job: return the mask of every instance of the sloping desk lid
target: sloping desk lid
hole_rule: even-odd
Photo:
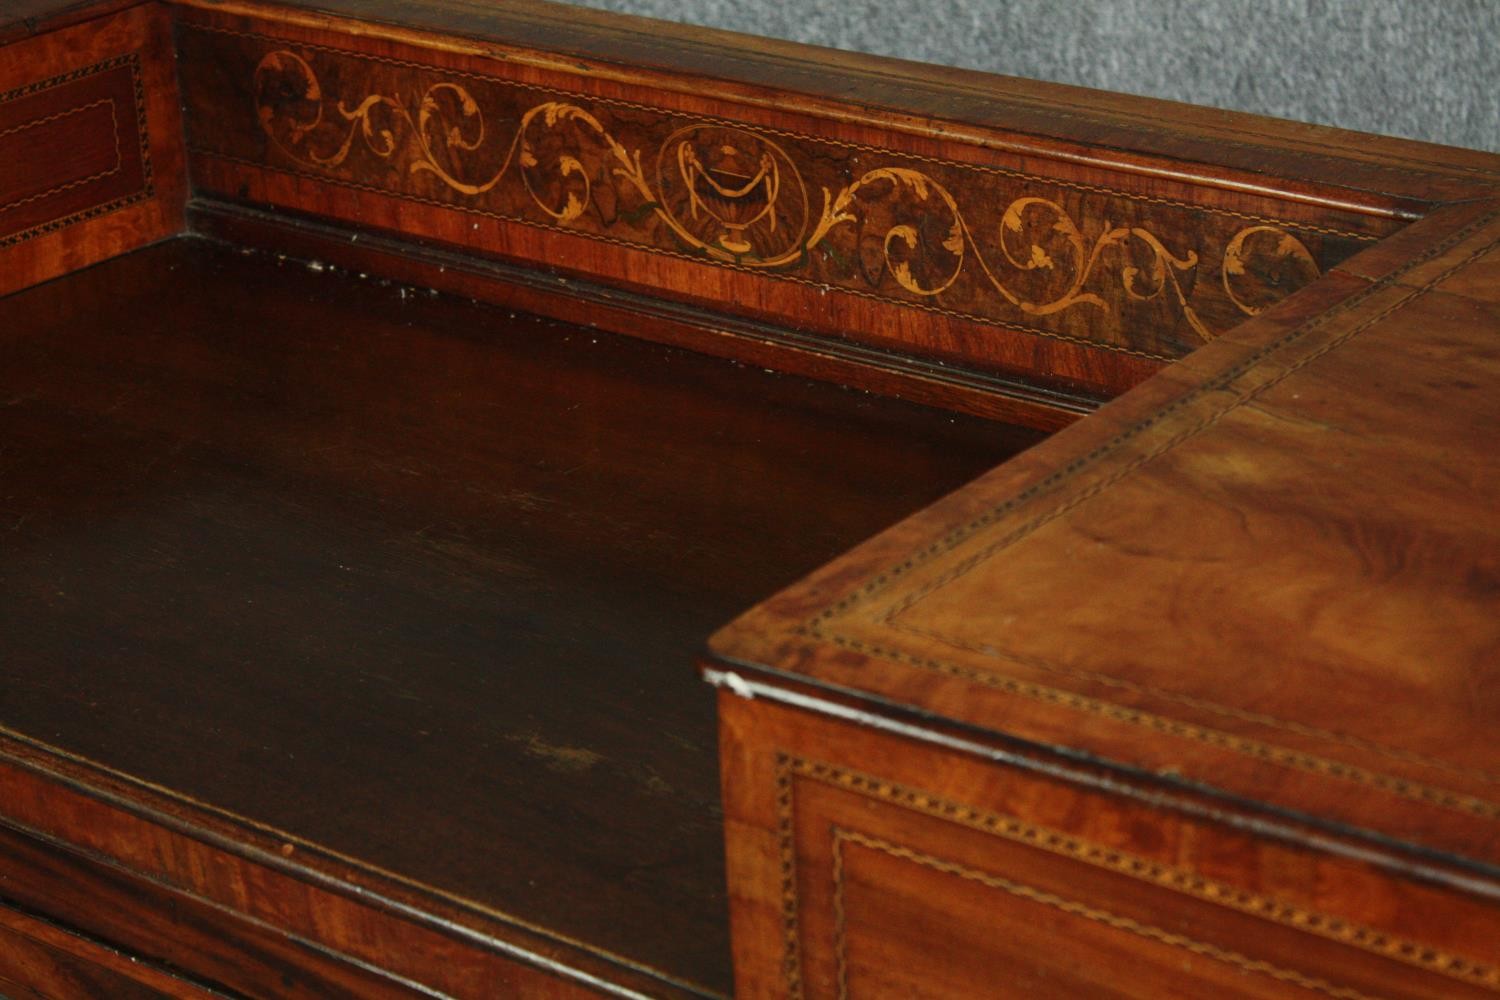
[[[717,658],[773,687],[787,678],[867,696],[875,712],[898,708],[1142,770],[1489,865],[1500,865],[1500,413],[1500,208],[1470,203],[1440,210],[1071,428],[889,531],[725,628],[710,643]]]

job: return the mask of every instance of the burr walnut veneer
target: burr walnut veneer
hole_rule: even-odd
[[[1500,995],[1500,176],[1495,156],[629,19],[528,0],[13,0],[0,11],[0,995],[10,997],[613,996],[886,996],[1450,998]]]

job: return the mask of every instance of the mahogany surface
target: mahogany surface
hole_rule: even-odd
[[[182,6],[234,16],[268,16],[307,27],[354,26],[356,34],[418,40],[437,48],[604,81],[619,81],[660,93],[686,93],[814,117],[829,135],[863,125],[907,134],[926,149],[949,153],[968,145],[1026,158],[1052,172],[1060,161],[1078,176],[1095,169],[1135,173],[1165,184],[1184,179],[1191,187],[1214,188],[1226,203],[1247,192],[1299,196],[1312,204],[1338,205],[1410,220],[1432,205],[1470,195],[1496,173],[1493,154],[1142,97],[838,50],[690,25],[621,15],[544,0],[516,0],[500,5],[477,0],[183,0]]]
[[[3,726],[106,766],[720,992],[728,989],[712,697],[683,673],[705,635],[746,605],[1036,439],[1039,435],[621,338],[191,241],[175,241],[38,287],[7,301],[2,384],[7,540],[0,566],[0,631],[6,638]]]
[[[539,2],[444,0],[24,0],[0,13],[0,295],[0,353],[0,977],[26,988],[200,993],[204,983],[252,996],[701,996],[730,990],[723,913],[731,914],[735,996],[1193,996],[1451,1000],[1500,994],[1500,752],[1491,732],[1499,657],[1500,156],[653,23]],[[681,670],[712,628],[759,602],[713,638],[701,667],[719,690],[718,794],[710,701]],[[914,400],[1062,432],[1031,432],[920,408]],[[122,65],[139,65],[135,118],[102,114],[125,103]],[[192,238],[87,265],[185,230]],[[71,150],[50,174],[35,152]]]
[[[96,941],[89,940],[22,911],[0,906],[0,952],[8,960],[0,976],[0,995],[10,1000],[51,1000],[55,998],[95,997],[116,1000],[161,1000],[168,997],[208,1000],[225,995],[147,964]]]
[[[1221,191],[1099,167],[1060,178],[1051,164],[975,142],[933,144],[888,121],[840,124],[761,102],[646,86],[590,68],[473,51],[451,39],[422,39],[367,21],[319,20],[285,8],[227,6],[183,11],[178,37],[190,166],[198,193],[404,233],[472,254],[499,257],[930,363],[956,365],[989,376],[992,393],[1018,382],[1093,399],[1114,396],[1400,226],[1399,212],[1383,202],[1337,206],[1257,192]],[[520,6],[516,34],[560,12]]]
[[[1494,331],[1500,292],[1490,281],[1500,257],[1500,203],[1445,208],[1404,234],[1429,249],[1411,259],[1358,259],[1264,320],[1248,323],[1147,385],[827,568],[717,636],[714,647],[726,658],[760,663],[990,731],[1076,751],[1384,837],[1500,877],[1500,744],[1491,735],[1500,641],[1500,339]]]
[[[94,19],[67,27],[86,12],[65,5],[50,18],[40,4],[0,12],[0,158],[0,296],[181,231],[187,188],[172,24],[164,7],[138,4],[114,14],[116,3],[88,9]],[[22,28],[40,33],[14,41],[6,36]],[[31,15],[7,24],[11,16]]]
[[[1493,731],[1500,652],[1500,200],[1450,204],[1071,427],[768,601],[714,637],[710,678],[756,699],[723,696],[726,814],[735,902],[737,996],[962,995],[1002,969],[1034,997],[1150,997],[1208,988],[1225,996],[1480,997],[1500,991],[1500,750]],[[1067,947],[1010,946],[1040,920]],[[794,876],[768,877],[774,858],[792,858]],[[841,719],[860,720],[859,749]]]

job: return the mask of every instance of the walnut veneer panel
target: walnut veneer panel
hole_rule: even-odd
[[[180,230],[185,192],[180,118],[169,18],[161,6],[144,5],[98,20],[17,41],[0,49],[0,294],[70,271]]]

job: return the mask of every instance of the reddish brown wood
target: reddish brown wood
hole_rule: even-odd
[[[603,981],[666,995],[683,995],[625,969],[609,969],[587,956],[508,928],[495,936],[495,923],[421,896],[377,873],[350,873],[348,865],[232,824],[86,766],[48,763],[53,775],[38,773],[28,764],[41,755],[25,744],[5,739],[0,767],[9,830],[0,830],[6,882],[27,905],[58,919],[82,925],[150,960],[175,966],[227,985],[236,995],[261,997],[342,995],[384,997],[442,994],[458,996],[521,995],[559,999],[598,996],[575,977],[603,971]],[[62,851],[39,841],[39,837],[68,844]],[[402,987],[402,978],[428,992]],[[564,965],[574,976],[555,974]]]
[[[579,70],[569,73],[461,54],[444,47],[351,36],[337,25],[313,32],[274,12],[254,20],[195,12],[184,16],[182,56],[194,181],[204,191],[367,224],[599,281],[733,312],[828,337],[1111,396],[1305,283],[1394,227],[1382,214],[1313,208],[1290,200],[1194,191],[1119,173],[1079,172],[1057,162],[1032,163],[949,142],[934,156],[891,129],[844,129],[825,139],[819,119],[751,106],[630,88]],[[337,109],[362,109],[350,120]]]
[[[168,972],[142,964],[139,960],[26,913],[0,904],[0,989],[9,1000],[46,1000],[50,998],[107,997],[122,1000],[154,1000],[168,997],[183,1000],[205,1000],[222,995]]]
[[[1490,154],[1118,94],[840,51],[668,22],[649,21],[539,0],[516,0],[501,6],[454,0],[189,0],[185,5],[319,29],[336,25],[347,34],[395,39],[544,70],[617,82],[658,93],[698,95],[815,119],[830,138],[863,127],[900,131],[923,152],[945,156],[969,146],[1015,154],[1030,164],[1063,164],[1078,177],[1129,171],[1174,192],[1213,189],[1222,200],[1253,192],[1286,194],[1315,205],[1356,207],[1410,219],[1434,204],[1471,197],[1496,185],[1496,168]]]
[[[1336,301],[1250,323],[1143,393],[1066,432],[877,545],[825,570],[826,584],[781,597],[715,640],[723,656],[780,666],[1014,736],[1071,747],[1152,772],[1164,772],[1485,865],[1500,865],[1500,814],[1491,789],[1500,761],[1475,684],[1492,667],[1500,639],[1491,567],[1499,560],[1492,502],[1500,483],[1487,429],[1498,419],[1489,278],[1500,223],[1494,209],[1424,222],[1426,250],[1375,281],[1346,277],[1325,287]],[[1330,465],[1347,474],[1320,478]]]
[[[1222,797],[1219,809],[1269,844],[1281,839],[1375,863],[1370,882],[1352,887],[1303,862],[1280,862],[1298,899],[1335,892],[1331,911],[1295,923],[1318,936],[1333,928],[1396,947],[1380,920],[1425,911],[1401,955],[1429,956],[1442,977],[1460,969],[1466,985],[1393,973],[1381,962],[1349,953],[1320,968],[1313,942],[1288,940],[1264,919],[1186,944],[1188,952],[1245,970],[1282,969],[1264,989],[1341,996],[1461,996],[1500,990],[1500,811],[1493,788],[1500,768],[1488,701],[1500,648],[1499,468],[1492,442],[1500,380],[1496,270],[1500,201],[1447,207],[1091,416],[763,605],[712,640],[736,687],[773,699],[830,689],[874,731],[902,726],[915,742],[964,740],[971,758],[928,767],[967,809],[973,788],[1001,773],[985,757],[1020,742],[1115,766],[1114,787],[1153,803],[1150,819],[1124,819],[1102,804],[1066,808],[1157,842],[1171,825],[1171,796],[1202,788]],[[1161,923],[1173,908],[1154,903],[1148,931],[1133,888],[1101,886],[1081,902],[1029,881],[1033,861],[1008,861],[1001,847],[963,847],[972,837],[940,823],[913,842],[871,830],[863,810],[845,863],[867,884],[849,897],[868,909],[868,925],[851,932],[846,981],[876,994],[917,986],[909,977],[931,975],[935,994],[962,993],[1001,971],[1025,977],[1027,995],[1157,995],[1182,989],[1168,951],[1191,936]],[[754,777],[726,768],[726,794],[757,818],[730,833],[731,883],[748,887],[734,900],[740,993],[794,994],[781,935],[752,896],[778,884],[759,853],[775,825],[765,813],[787,793],[767,771],[782,731],[771,710],[746,713],[731,699],[721,711],[738,719],[730,752],[760,756]],[[920,751],[888,737],[851,761],[886,779]],[[790,855],[816,872],[836,870],[831,847],[797,841]],[[1220,993],[1253,988],[1195,960],[1190,977]],[[836,961],[807,982],[807,996],[844,995]],[[1050,953],[1022,932],[1058,917],[1065,946]],[[1261,862],[1234,854],[1216,859],[1216,873],[1255,879]],[[1214,914],[1198,905],[1183,919],[1202,936]],[[1425,905],[1406,899],[1404,885],[1437,886]],[[914,901],[954,885],[942,911]],[[1277,834],[1286,817],[1310,818],[1314,829]],[[791,907],[816,927],[819,903]],[[992,914],[974,938],[964,925],[983,911]],[[946,949],[965,940],[977,950],[965,957]],[[1031,804],[1059,799],[1050,788]]]
[[[49,33],[80,22],[104,17],[130,7],[141,5],[145,0],[11,0],[0,12],[0,45],[28,36]]]
[[[359,870],[389,872],[422,895],[477,913],[489,936],[515,934],[667,989],[714,993],[729,987],[711,695],[686,670],[704,635],[753,601],[1036,439],[1040,435],[585,329],[186,239],[152,248],[10,297],[0,420],[7,443],[6,548],[0,585],[0,631],[8,640],[3,726],[238,817],[231,840],[258,826],[311,853],[341,858],[330,877],[347,888]],[[413,953],[395,972],[428,983],[445,981],[452,954],[394,940],[382,946]],[[278,881],[265,902],[209,897],[274,926],[290,886]],[[248,963],[235,989],[276,996],[248,971],[294,960],[276,952]]]
[[[1232,997],[1482,997],[1500,988],[1495,948],[1500,922],[1492,886],[1469,892],[1368,863],[1360,844],[1271,818],[1250,827],[1234,803],[1133,788],[1103,770],[1036,751],[995,750],[1000,759],[946,751],[924,741],[724,692],[720,704],[738,997],[978,996],[996,992],[1039,998],[1192,996],[1206,990]]]
[[[96,835],[92,842],[61,847],[58,841],[0,826],[0,896],[34,913],[49,915],[128,953],[135,962],[155,961],[210,982],[232,984],[236,993],[304,998],[334,995],[393,998],[421,995],[383,975],[363,970],[337,952],[338,937],[311,938],[282,919],[271,923],[251,907],[233,908],[185,873],[123,866],[130,853],[122,850],[100,851],[109,841]],[[41,820],[53,824],[70,792],[64,787],[12,774],[6,785],[17,802],[44,796],[57,802]],[[107,810],[95,809],[87,817],[120,838],[139,831]],[[214,854],[218,866],[234,864],[241,878],[252,883],[262,880],[253,866]],[[340,910],[337,903],[320,907],[331,914]],[[13,818],[26,807],[13,808]]]
[[[0,178],[0,246],[10,247],[83,218],[94,217],[151,196],[143,87],[139,57],[131,53],[0,94],[0,128],[7,150]]]
[[[143,6],[5,45],[0,63],[0,294],[19,289],[181,231],[186,184],[174,54],[168,13],[158,5]]]
[[[1047,431],[1060,429],[1099,406],[1098,398],[1058,392],[1024,381],[1002,379],[988,373],[875,350],[587,282],[433,248],[417,246],[395,234],[318,223],[281,214],[258,212],[227,203],[199,200],[189,207],[189,225],[197,232],[237,245],[257,247],[360,274],[375,274],[419,288],[437,290],[598,329],[609,330],[748,364],[985,418]]]
[[[723,806],[739,995],[889,995],[1455,997],[1500,993],[1500,761],[1489,733],[1500,620],[1500,473],[1490,441],[1500,412],[1500,160],[1492,156],[666,26],[522,0],[497,8],[450,0],[187,0],[162,6],[25,0],[0,15],[0,293],[67,276],[0,300],[0,528],[0,899],[0,979],[13,991],[170,989],[176,971],[246,996],[348,994],[716,995],[729,990],[709,696],[681,671],[710,628],[827,559],[835,560],[717,634],[704,667],[721,692]],[[843,556],[838,552],[1036,439],[1027,432],[757,371],[763,366],[1061,432]],[[192,239],[68,273],[181,230],[186,140],[197,199]],[[111,116],[138,64],[146,144]],[[111,948],[168,978],[131,978]]]

